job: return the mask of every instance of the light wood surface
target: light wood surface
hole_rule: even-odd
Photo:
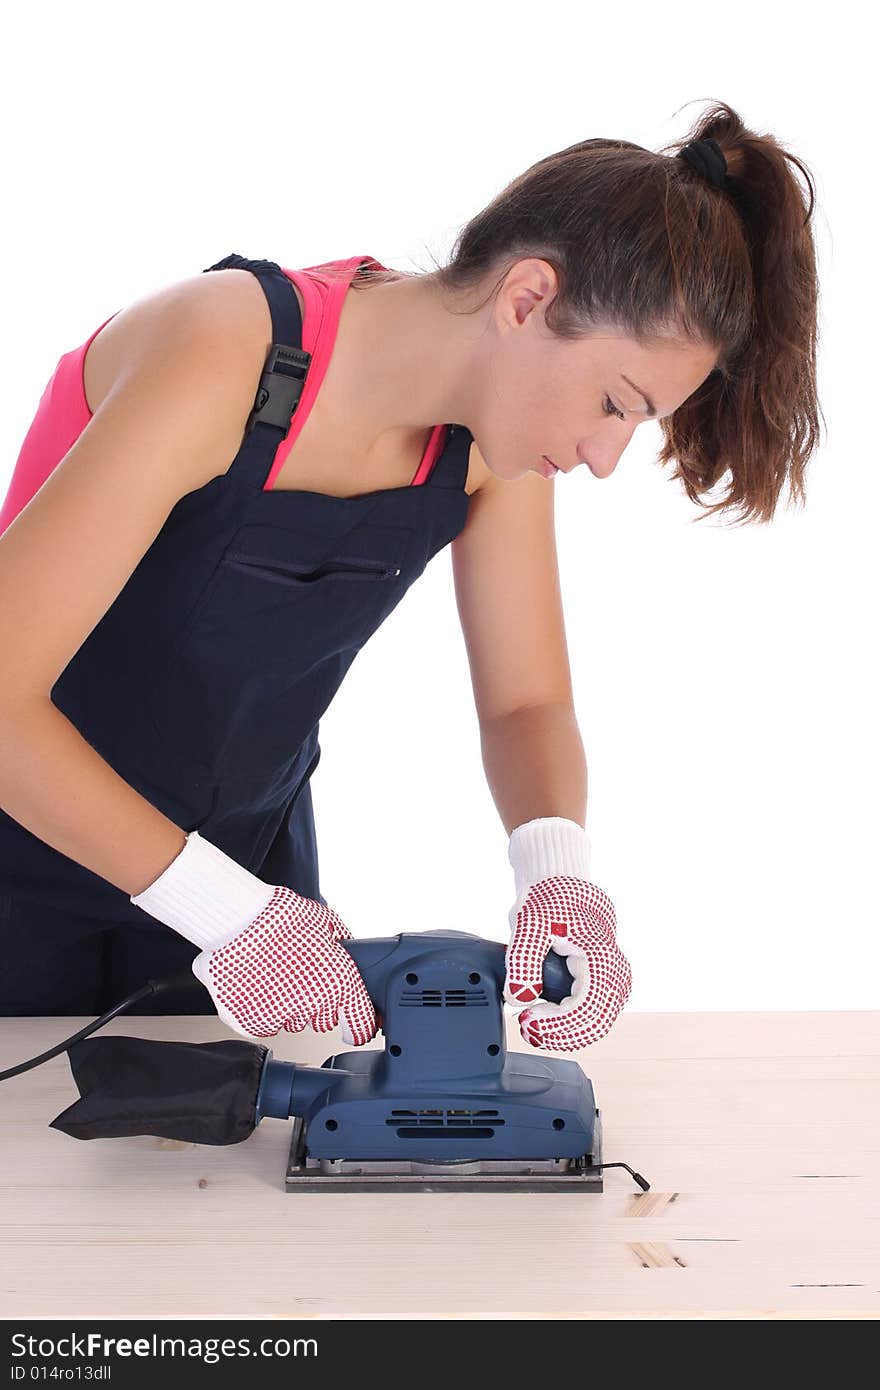
[[[605,1194],[456,1193],[292,1194],[283,1189],[290,1125],[268,1118],[242,1144],[216,1148],[147,1137],[78,1141],[47,1126],[78,1095],[66,1055],[0,1084],[0,1317],[135,1316],[495,1318],[876,1318],[880,1312],[880,1013],[625,1013],[608,1038],[575,1055],[593,1081],[603,1118],[605,1161],[623,1159],[649,1179],[652,1191],[642,1195],[623,1169],[605,1172]],[[83,1027],[86,1018],[0,1018],[0,1070],[38,1053]],[[120,1016],[98,1033],[196,1041],[235,1036],[213,1017]],[[338,1034],[307,1033],[270,1039],[274,1055],[314,1066],[344,1047]],[[509,1017],[509,1046],[526,1051]]]

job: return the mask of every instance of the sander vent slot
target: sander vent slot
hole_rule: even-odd
[[[401,992],[400,1001],[401,1006],[418,1007],[488,1007],[488,1000],[485,990],[476,988],[466,989],[451,989],[406,989]]]
[[[432,1137],[456,1139],[465,1138],[471,1139],[480,1138],[491,1138],[495,1136],[495,1130],[487,1128],[466,1128],[449,1126],[442,1129],[432,1131]],[[399,1138],[424,1138],[424,1131],[417,1128],[405,1127],[398,1127],[395,1135]]]
[[[478,1110],[437,1108],[417,1110],[392,1110],[391,1117],[386,1119],[386,1125],[397,1127],[397,1136],[402,1137],[414,1137],[429,1129],[439,1137],[492,1137],[497,1126],[504,1125],[505,1121],[500,1117],[497,1109],[484,1109]]]

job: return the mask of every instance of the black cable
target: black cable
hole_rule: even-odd
[[[143,998],[180,987],[191,985],[194,977],[190,968],[159,980],[150,980],[143,986],[90,1024],[47,1051],[0,1073],[0,1081],[10,1078],[51,1059],[76,1042],[92,1034],[131,1005]]]
[[[624,1162],[610,1162],[590,1165],[586,1172],[613,1167],[622,1167],[628,1171],[639,1186],[645,1191],[650,1190],[650,1185],[646,1179],[640,1174],[634,1171],[629,1165]]]

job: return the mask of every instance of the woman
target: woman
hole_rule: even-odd
[[[437,552],[450,543],[489,783],[508,834],[515,884],[505,993],[527,1042],[551,1050],[577,1049],[608,1032],[630,992],[630,967],[616,941],[614,905],[589,876],[585,764],[573,706],[553,541],[553,478],[585,463],[598,479],[610,476],[641,419],[661,422],[663,451],[693,501],[730,471],[726,505],[767,522],[786,479],[803,498],[803,468],[816,440],[815,342],[817,293],[815,255],[793,157],[721,102],[703,116],[673,159],[622,141],[592,139],[537,162],[463,228],[450,263],[429,276],[403,276],[362,255],[295,270],[235,255],[116,314],[58,364],[25,440],[0,520],[3,653],[0,840],[4,1014],[103,1013],[147,980],[192,965],[193,989],[176,997],[177,1012],[213,1012],[246,1037],[341,1025],[346,1043],[363,1044],[376,1034],[377,1016],[344,942],[351,935],[320,891],[309,779],[319,759],[318,723],[356,654]],[[567,955],[574,993],[559,1005],[538,999],[547,949]]]

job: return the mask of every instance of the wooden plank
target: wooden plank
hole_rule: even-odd
[[[608,1171],[603,1195],[509,1193],[288,1194],[282,1189],[290,1126],[268,1119],[242,1144],[220,1148],[145,1137],[77,1142],[47,1125],[77,1095],[65,1055],[0,1085],[0,1317],[175,1316],[606,1318],[877,1318],[880,1314],[880,1087],[880,1013],[626,1014],[608,1038],[575,1056],[593,1080],[603,1116],[606,1160],[623,1159],[650,1178],[651,1192],[640,1193],[623,1170]],[[0,1069],[52,1045],[88,1019],[0,1019]],[[119,1016],[101,1033],[202,1041],[233,1036],[213,1018]],[[306,1034],[271,1039],[274,1054],[314,1066],[344,1048],[337,1034]],[[541,1238],[524,1250],[521,1232],[525,1209]],[[525,1051],[513,1024],[508,1046]]]

